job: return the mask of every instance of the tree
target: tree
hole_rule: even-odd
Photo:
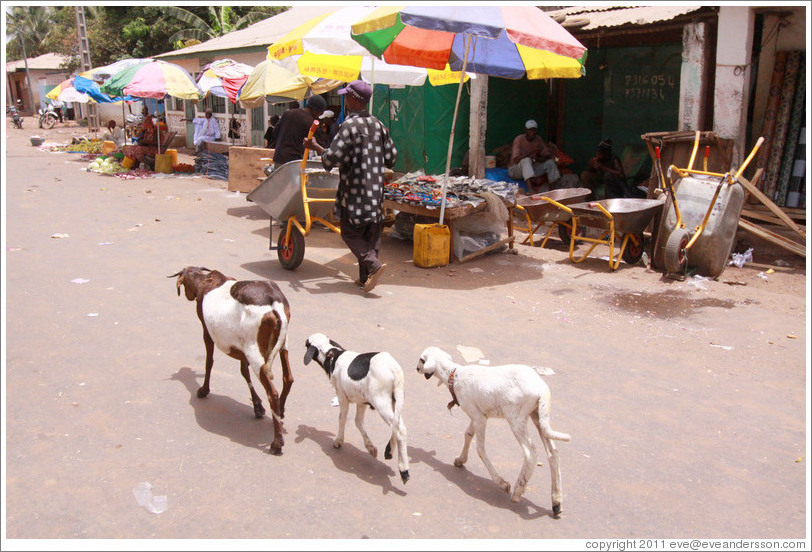
[[[287,8],[273,7],[250,11],[241,16],[237,15],[236,8],[229,6],[207,7],[209,24],[203,18],[187,9],[171,6],[162,7],[164,13],[192,27],[178,31],[169,38],[170,45],[184,47],[184,41],[193,40],[205,41],[245,27],[282,11]]]
[[[6,61],[22,59],[22,47],[20,40],[25,42],[26,55],[30,58],[36,57],[48,52],[43,47],[43,43],[51,30],[50,17],[51,8],[47,6],[14,6],[7,14],[7,36],[17,39],[7,42],[7,48]]]

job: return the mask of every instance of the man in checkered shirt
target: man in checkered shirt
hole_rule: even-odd
[[[386,127],[368,112],[367,107],[373,91],[369,83],[357,79],[337,92],[345,97],[345,102],[349,113],[328,148],[321,147],[315,139],[305,140],[305,146],[321,155],[324,168],[328,171],[338,166],[340,178],[336,199],[336,206],[340,216],[341,237],[359,261],[359,279],[355,281],[368,293],[376,286],[386,266],[378,258],[383,227],[382,207],[384,188],[384,173],[386,168],[392,168],[397,158],[397,151]]]

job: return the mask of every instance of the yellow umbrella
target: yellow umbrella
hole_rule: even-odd
[[[281,101],[302,100],[309,94],[321,94],[339,86],[342,81],[321,79],[303,75],[287,69],[274,60],[265,60],[255,67],[237,95],[237,99],[243,108],[253,108],[260,107],[265,101],[276,102]]]

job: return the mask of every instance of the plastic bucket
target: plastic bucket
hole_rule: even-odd
[[[178,163],[178,154],[176,149],[166,149],[164,154],[170,155],[172,159],[172,165],[177,165]]]
[[[111,141],[104,141],[102,144],[102,155],[107,155],[115,151],[116,147],[115,142]]]
[[[132,167],[134,166],[135,160],[129,157],[125,156],[121,163],[124,168],[128,170],[133,168]]]
[[[155,157],[155,172],[159,173],[172,174],[172,156],[167,154],[157,154]]]
[[[444,266],[449,263],[450,251],[450,231],[448,226],[436,224],[415,224],[413,236],[414,246],[414,265],[425,268]]]

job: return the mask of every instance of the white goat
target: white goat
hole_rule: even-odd
[[[274,438],[270,446],[270,453],[277,455],[282,454],[283,439],[281,420],[284,416],[285,402],[293,383],[293,378],[288,360],[287,335],[290,313],[289,303],[275,282],[268,281],[236,281],[218,271],[200,267],[187,267],[170,277],[178,277],[176,285],[179,296],[182,285],[188,301],[197,301],[197,313],[203,327],[203,337],[206,350],[205,379],[197,394],[198,398],[205,398],[209,394],[214,345],[229,356],[240,361],[242,374],[248,385],[256,418],[261,418],[265,412],[261,400],[252,386],[249,368],[261,382],[266,391],[273,416]],[[283,372],[283,389],[280,397],[273,383],[272,362],[279,353]]]
[[[484,366],[475,365],[465,366],[455,363],[450,355],[436,347],[428,347],[423,351],[416,369],[428,379],[433,375],[449,387],[453,399],[448,405],[449,410],[455,403],[459,405],[472,420],[465,432],[463,450],[453,463],[461,468],[467,460],[471,439],[476,434],[478,453],[494,482],[506,492],[510,494],[510,485],[496,471],[485,452],[485,433],[488,418],[505,418],[522,448],[524,456],[523,466],[511,495],[511,501],[518,502],[533,471],[536,459],[535,447],[527,431],[527,418],[532,420],[548,453],[552,480],[552,502],[554,515],[560,514],[562,498],[558,452],[552,439],[570,441],[570,435],[552,430],[550,423],[550,390],[534,368],[524,365]]]
[[[389,353],[381,352],[360,354],[346,350],[323,334],[317,333],[306,339],[305,366],[313,359],[323,368],[336,392],[340,408],[338,433],[333,443],[334,448],[340,448],[344,441],[344,429],[350,403],[356,404],[355,424],[362,436],[366,448],[373,457],[377,457],[377,449],[372,443],[363,425],[367,405],[371,406],[392,430],[392,435],[386,447],[384,458],[392,459],[392,447],[396,445],[398,450],[398,465],[402,481],[405,485],[409,478],[406,438],[406,429],[402,419],[402,411],[404,400],[404,379],[401,367]]]

